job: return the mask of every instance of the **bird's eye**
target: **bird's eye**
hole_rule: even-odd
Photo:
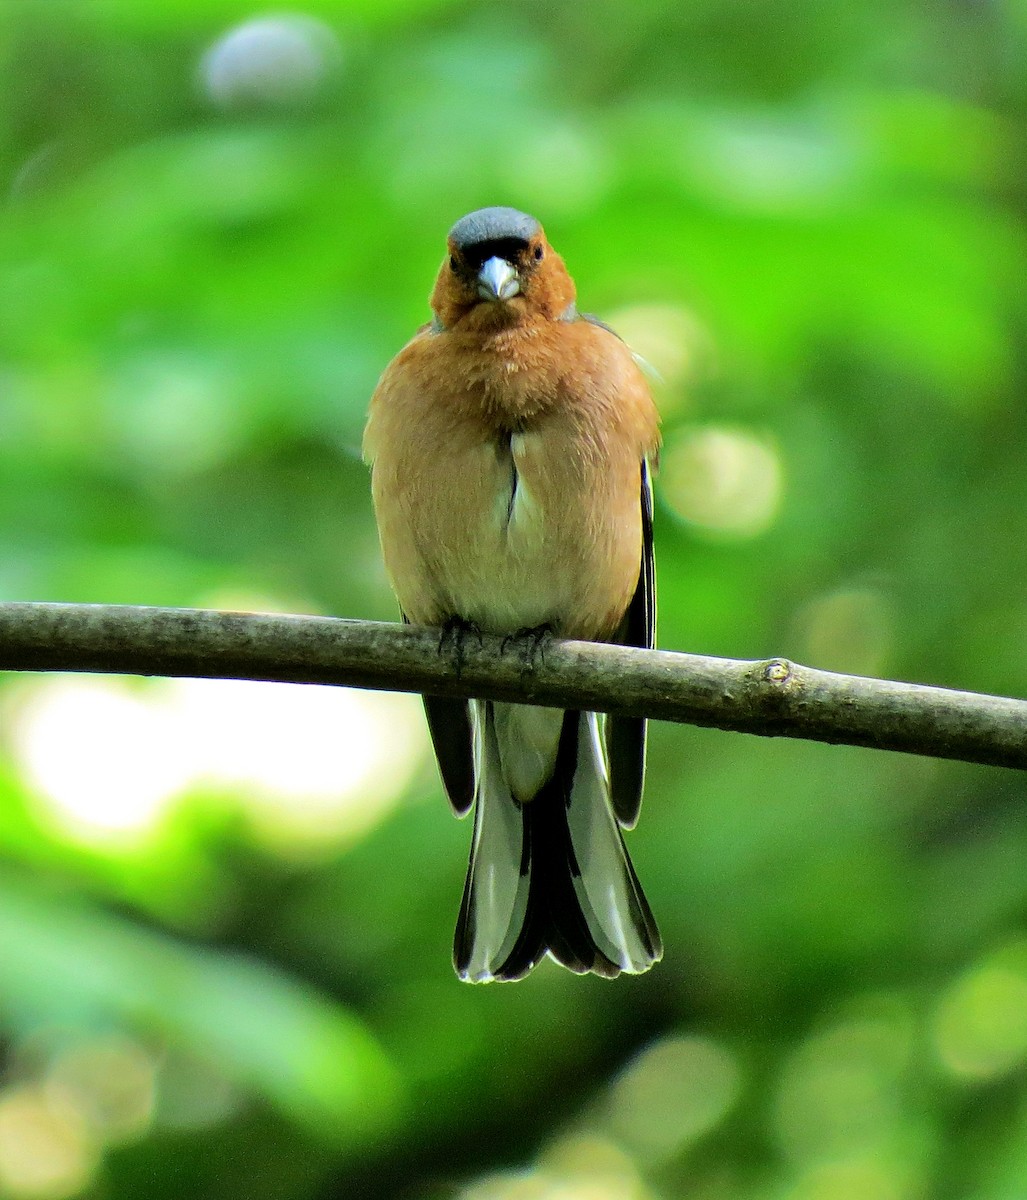
[[[457,260],[455,256],[451,255],[449,260],[449,264],[452,271],[456,272],[458,268]]]
[[[537,245],[534,250],[534,259],[539,262],[543,257],[544,252],[541,245]]]

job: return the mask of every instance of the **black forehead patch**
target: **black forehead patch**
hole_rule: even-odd
[[[541,232],[541,226],[536,219],[514,208],[497,206],[477,210],[461,218],[450,230],[449,240],[457,250],[464,251],[484,243],[517,243],[524,246]]]
[[[476,273],[488,259],[495,256],[514,264],[527,247],[528,243],[520,238],[505,238],[482,241],[460,250],[463,261]]]

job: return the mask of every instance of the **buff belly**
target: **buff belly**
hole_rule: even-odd
[[[551,478],[537,464],[554,460],[535,452],[539,434],[512,435],[508,447],[489,447],[470,457],[458,490],[466,490],[445,520],[449,525],[457,513],[463,530],[439,531],[450,551],[434,565],[433,575],[442,600],[456,614],[488,631],[504,633],[546,625],[567,636],[603,636],[611,607],[625,606],[637,579],[638,560],[615,552],[624,541],[607,528],[584,528],[567,520],[567,512],[581,511],[565,491],[582,485],[569,474],[564,480]]]

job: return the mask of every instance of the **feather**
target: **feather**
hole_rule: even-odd
[[[456,815],[462,817],[467,814],[473,801],[475,784],[472,724],[468,701],[426,695],[422,697],[431,740],[448,799]],[[408,617],[401,611],[403,624],[410,624]]]
[[[646,718],[612,715],[606,719],[605,736],[610,773],[610,789],[614,810],[621,825],[626,828],[633,828],[638,819],[644,783],[646,748]],[[655,577],[652,520],[652,492],[648,464],[643,460],[641,468],[642,555],[638,582],[635,592],[615,639],[619,643],[649,649],[654,645],[655,621]]]
[[[514,799],[503,776],[495,725],[494,706],[491,702],[473,701],[476,732],[475,748],[478,761],[478,784],[475,799],[475,818],[469,864],[454,943],[454,961],[459,977],[471,982],[484,982],[496,977],[500,965],[508,959],[524,925],[531,877],[527,859],[526,834],[522,807]]]
[[[516,801],[503,767],[517,747],[501,747],[496,710],[507,706],[476,701],[479,718],[479,785],[475,800],[475,831],[454,946],[454,961],[460,978],[473,982],[508,981],[522,978],[547,954],[576,973],[592,972],[605,977],[644,972],[663,955],[657,927],[631,864],[610,801],[596,714],[571,712],[562,714],[559,742],[551,774],[530,801]]]
[[[423,700],[427,722],[441,777],[450,803],[457,816],[465,816],[473,803],[475,785],[472,725],[468,702],[464,700],[424,695]]]

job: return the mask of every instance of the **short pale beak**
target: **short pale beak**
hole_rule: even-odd
[[[515,269],[509,261],[497,256],[489,259],[484,263],[478,275],[478,295],[483,299],[491,301],[505,301],[520,293],[520,283]]]

